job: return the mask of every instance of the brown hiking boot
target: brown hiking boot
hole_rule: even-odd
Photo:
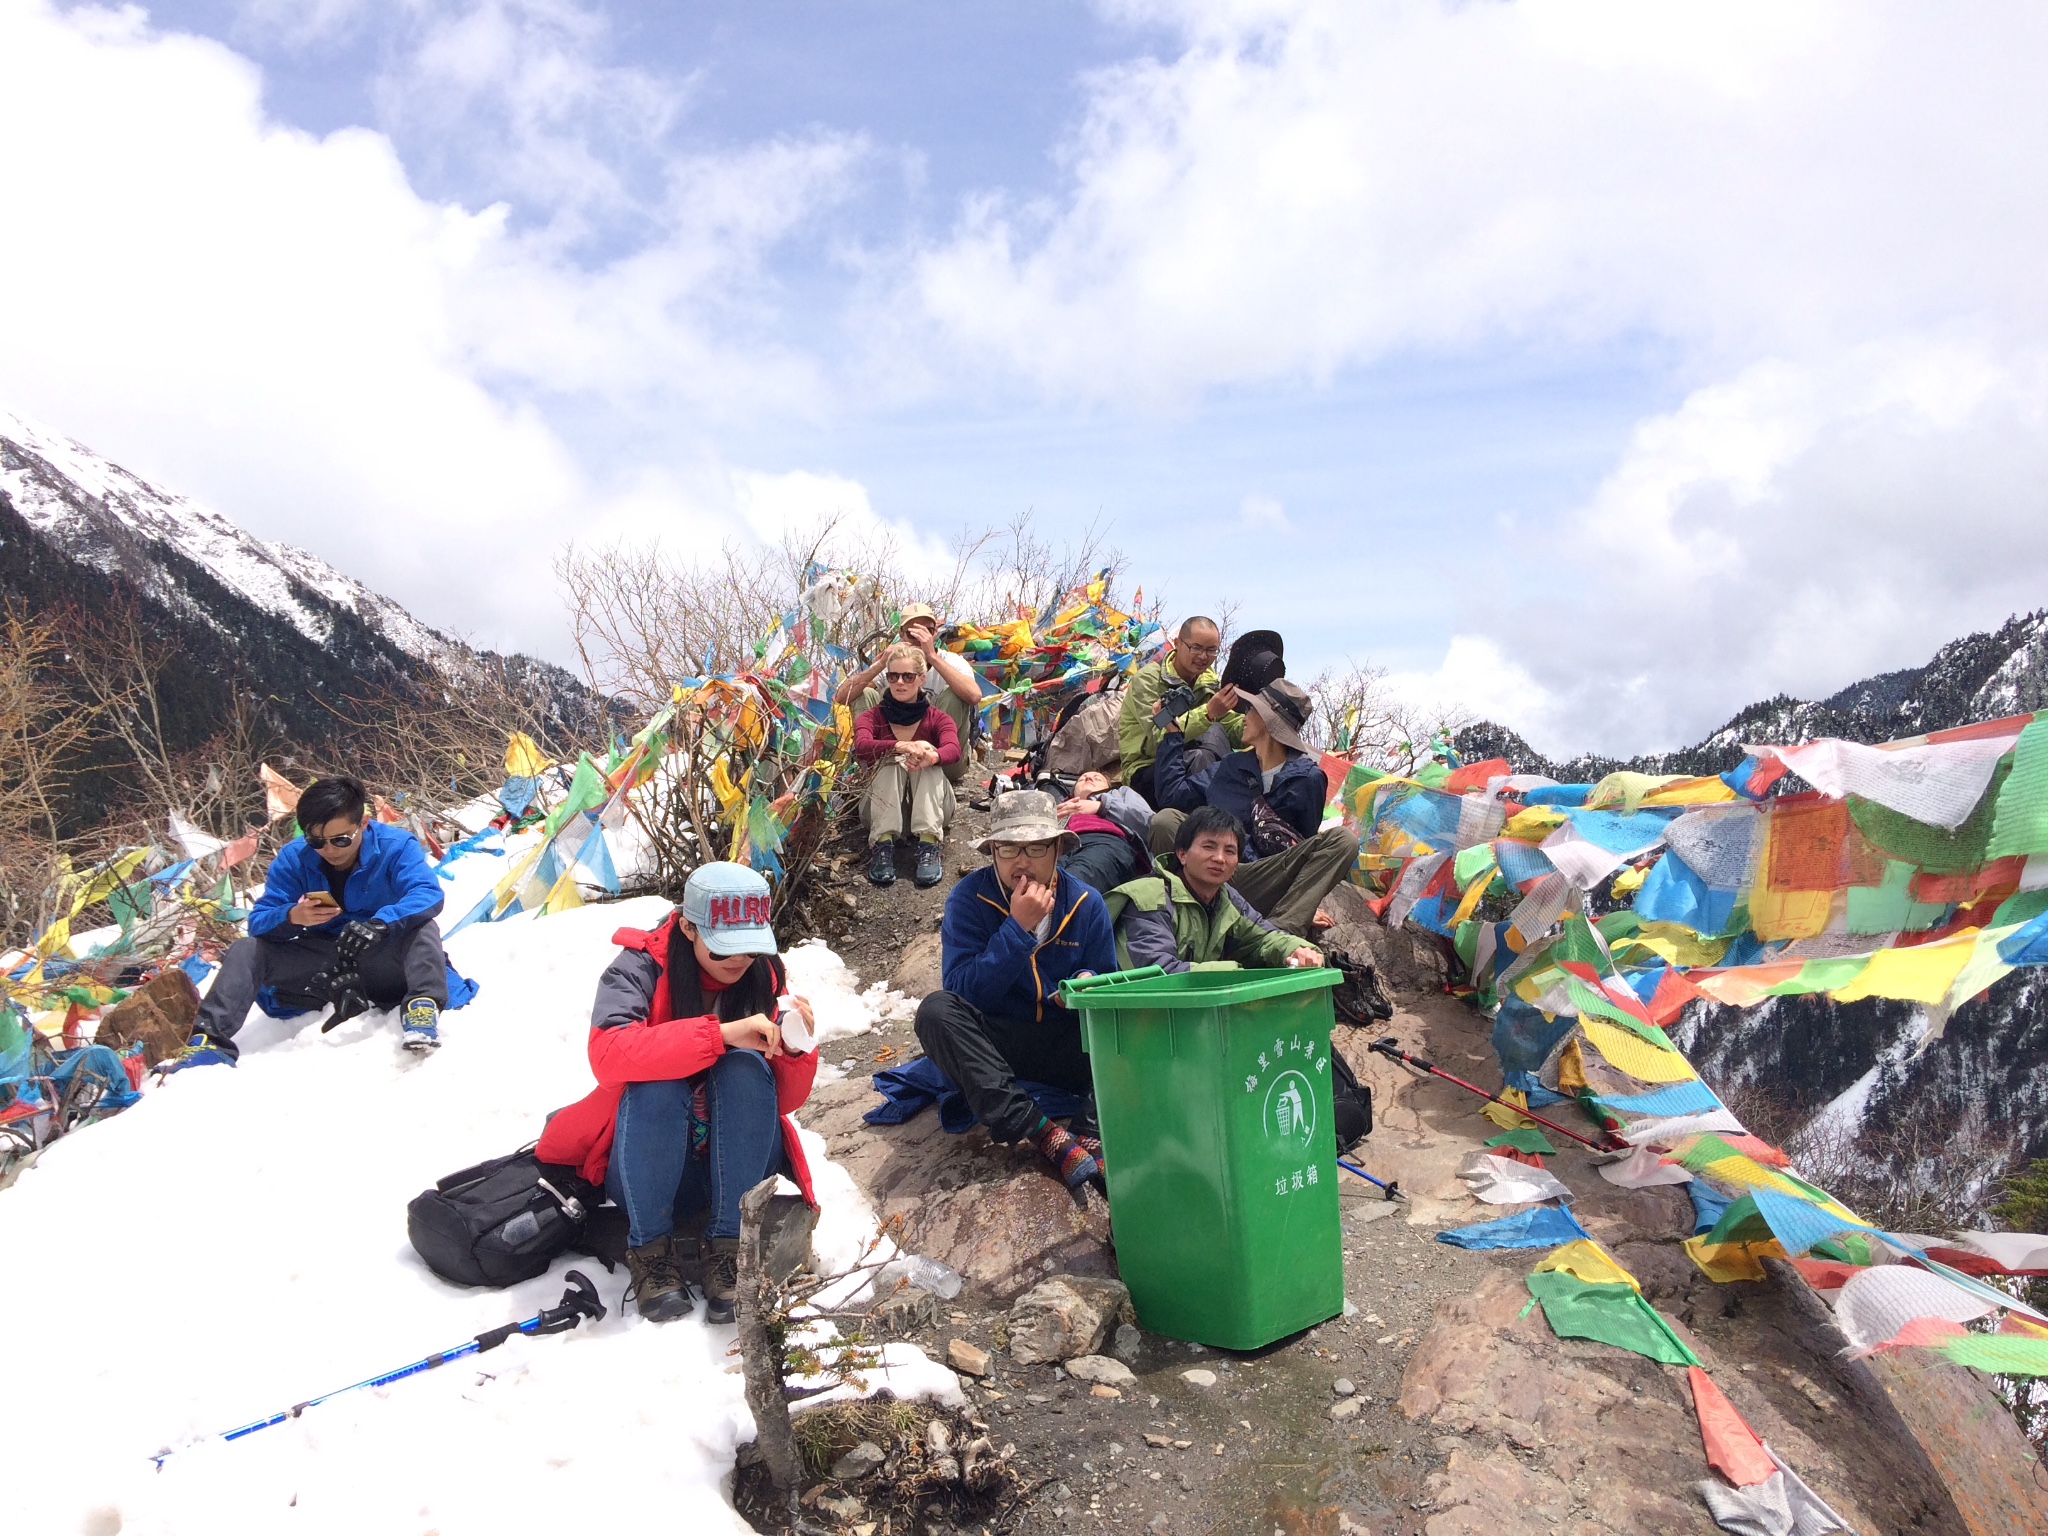
[[[704,1263],[702,1281],[707,1306],[706,1321],[712,1324],[731,1323],[735,1318],[739,1243],[737,1238],[708,1238],[704,1239],[702,1251]]]
[[[640,1315],[652,1322],[664,1322],[685,1316],[693,1310],[694,1303],[677,1264],[672,1236],[665,1236],[652,1242],[628,1250],[626,1256],[631,1278],[630,1291]]]

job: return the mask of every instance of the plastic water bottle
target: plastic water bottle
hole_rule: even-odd
[[[955,1298],[962,1290],[963,1280],[959,1273],[941,1261],[918,1255],[905,1255],[883,1264],[877,1273],[873,1288],[877,1296],[887,1296],[902,1281],[947,1301]]]

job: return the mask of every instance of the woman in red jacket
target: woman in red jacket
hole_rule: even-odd
[[[878,705],[856,719],[854,752],[859,763],[877,765],[860,813],[871,838],[870,882],[883,887],[896,880],[896,843],[903,831],[906,801],[917,850],[914,883],[921,888],[936,884],[944,876],[941,843],[952,818],[955,802],[952,785],[943,770],[959,761],[962,749],[955,721],[924,694],[927,660],[918,646],[897,642],[883,656],[887,689]]]
[[[681,1276],[674,1233],[680,1216],[708,1206],[710,1214],[701,1247],[708,1322],[727,1323],[734,1317],[740,1198],[773,1174],[789,1175],[815,1207],[811,1177],[791,1114],[806,1101],[816,1074],[816,1055],[787,1046],[776,1016],[787,982],[770,923],[770,890],[762,876],[743,865],[714,862],[690,875],[681,906],[653,931],[622,929],[614,937],[622,949],[599,981],[588,1051],[598,1088],[551,1118],[537,1148],[541,1160],[574,1166],[628,1213],[631,1289],[639,1312],[653,1322],[687,1315],[694,1303]],[[808,1035],[814,1027],[810,1003],[794,998]]]

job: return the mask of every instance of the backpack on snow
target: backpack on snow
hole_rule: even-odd
[[[447,1176],[408,1204],[408,1234],[412,1245],[432,1271],[460,1285],[504,1287],[544,1273],[555,1258],[582,1239],[591,1211],[604,1197],[573,1169],[540,1162],[532,1145]]]

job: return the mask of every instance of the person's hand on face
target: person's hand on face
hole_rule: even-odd
[[[779,1026],[767,1015],[753,1014],[721,1024],[720,1031],[728,1049],[757,1051],[768,1057],[783,1055]]]
[[[1051,912],[1055,898],[1055,888],[1051,883],[1037,879],[1021,866],[1020,860],[1020,867],[1014,877],[1010,893],[1010,914],[1023,928],[1034,932]]]
[[[927,622],[920,620],[912,623],[902,631],[902,638],[909,643],[917,646],[929,662],[934,661],[936,652],[936,631]]]
[[[1205,707],[1206,716],[1212,723],[1220,720],[1235,710],[1239,702],[1239,689],[1232,683],[1221,688],[1210,699]]]
[[[1107,776],[1098,771],[1091,770],[1082,774],[1077,780],[1073,795],[1061,803],[1056,812],[1063,821],[1077,814],[1099,815],[1101,811],[1101,797],[1110,787]]]

